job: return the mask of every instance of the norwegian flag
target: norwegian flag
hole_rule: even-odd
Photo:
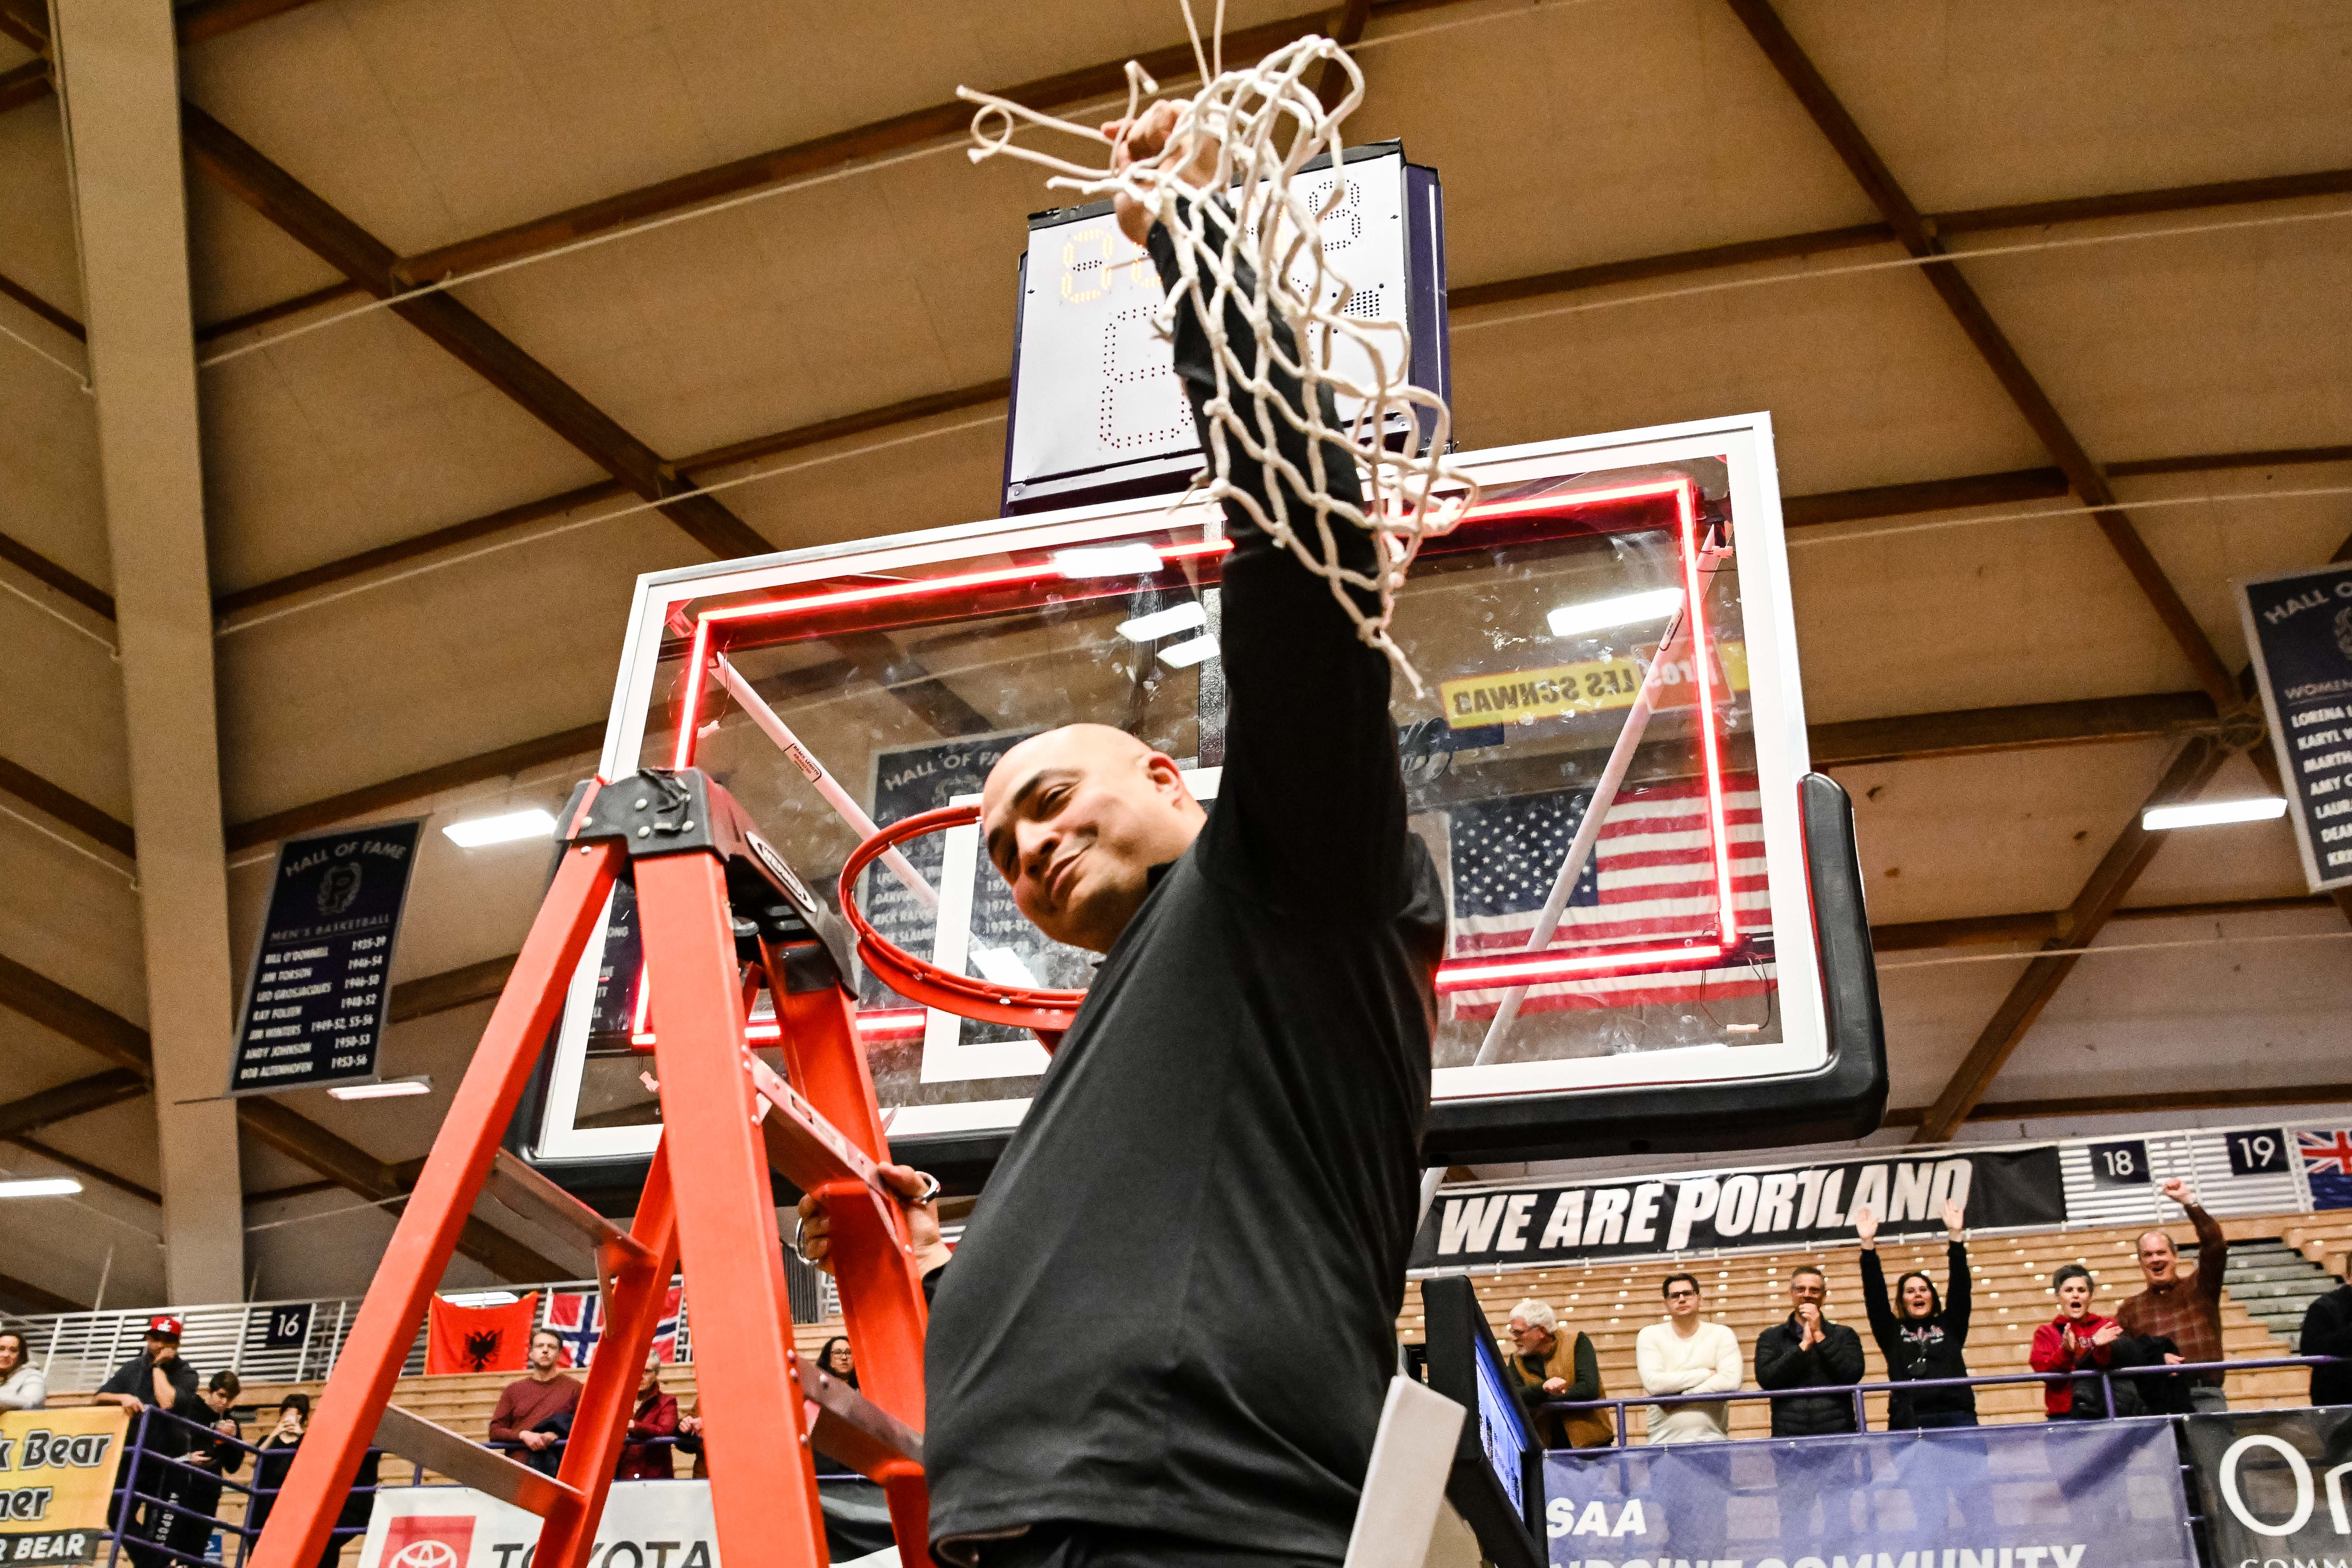
[[[1706,936],[1717,928],[1717,891],[1704,780],[1693,779],[1619,793],[1549,947],[1582,951],[1624,943]],[[1453,881],[1453,949],[1456,956],[1524,948],[1591,799],[1591,790],[1529,795],[1453,808],[1447,830]],[[1774,986],[1772,965],[1742,963],[1725,968],[1633,974],[1533,986],[1521,1005],[1524,1012],[1716,1002],[1763,995]],[[1755,774],[1726,776],[1726,816],[1737,923],[1743,934],[1768,931],[1771,922],[1759,784]],[[1492,1016],[1500,991],[1457,993],[1455,1015],[1471,1019]]]
[[[593,1291],[551,1291],[546,1319],[542,1326],[556,1332],[563,1342],[562,1366],[582,1368],[589,1367],[605,1326],[599,1295]],[[657,1323],[653,1342],[653,1354],[665,1363],[676,1362],[683,1309],[683,1283],[674,1279],[666,1294],[662,1316]]]
[[[2315,1209],[2352,1208],[2352,1130],[2336,1128],[2297,1131],[2296,1138]]]

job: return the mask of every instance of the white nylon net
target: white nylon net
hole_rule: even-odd
[[[1231,205],[1210,200],[1147,160],[1118,169],[1118,140],[993,95],[960,87],[959,96],[980,106],[972,123],[973,162],[1007,154],[1050,170],[1047,186],[1095,199],[1123,195],[1143,206],[1175,239],[1181,280],[1154,319],[1162,335],[1171,335],[1179,300],[1190,297],[1213,349],[1216,391],[1205,404],[1210,464],[1189,494],[1237,502],[1265,531],[1325,580],[1367,644],[1384,652],[1419,695],[1421,679],[1389,635],[1396,592],[1425,537],[1444,533],[1478,498],[1475,480],[1444,459],[1451,414],[1438,395],[1410,382],[1411,350],[1402,322],[1363,321],[1346,313],[1352,289],[1326,261],[1319,221],[1347,195],[1339,125],[1363,98],[1362,73],[1342,47],[1326,37],[1303,37],[1247,68],[1227,71],[1204,50],[1188,5],[1185,11],[1203,89],[1181,106],[1170,148],[1217,144],[1216,170],[1204,189],[1227,193]],[[1113,150],[1109,165],[1091,167],[1013,141],[1024,126],[1070,135]],[[1367,530],[1375,545],[1369,573],[1341,564],[1337,527]],[[1131,60],[1125,123],[1133,123],[1159,86]],[[1352,461],[1362,504],[1330,493],[1328,463]],[[1340,177],[1318,205],[1303,168],[1325,153]],[[1310,83],[1327,63],[1339,73],[1347,90],[1328,111]],[[1268,505],[1230,481],[1238,461],[1261,465]],[[1227,331],[1231,307],[1255,338],[1253,358],[1237,353]],[[1281,425],[1305,436],[1305,470],[1276,447]],[[1294,405],[1269,379],[1276,368],[1297,378],[1305,395]],[[1343,340],[1360,351],[1353,375],[1334,368],[1333,347]],[[1322,389],[1357,412],[1339,426],[1324,418]],[[1349,589],[1370,595],[1377,608],[1369,612]]]

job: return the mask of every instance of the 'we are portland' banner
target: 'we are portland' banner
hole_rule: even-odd
[[[2196,1560],[2170,1424],[2153,1420],[2020,1426],[1548,1453],[1545,1458],[1545,1531],[1551,1568],[2194,1568]]]

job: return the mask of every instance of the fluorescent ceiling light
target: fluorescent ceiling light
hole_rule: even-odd
[[[1150,574],[1159,572],[1164,564],[1158,552],[1148,544],[1126,543],[1104,546],[1076,547],[1059,551],[1050,557],[1054,565],[1065,578],[1089,578]]]
[[[514,1292],[504,1290],[486,1290],[474,1292],[457,1292],[446,1294],[443,1299],[456,1306],[478,1308],[513,1304],[521,1299]]]
[[[428,1094],[433,1087],[430,1076],[419,1074],[395,1079],[342,1084],[328,1088],[331,1097],[344,1100],[359,1100]]]
[[[1175,668],[1182,668],[1196,665],[1218,654],[1218,642],[1214,636],[1206,634],[1160,650],[1159,657],[1160,661]]]
[[[2287,804],[2284,798],[2270,797],[2227,801],[2206,802],[2147,808],[2142,816],[2142,828],[2151,831],[2241,822],[2277,819],[2284,815]]]
[[[543,808],[536,808],[450,824],[443,829],[446,836],[462,847],[470,848],[524,839],[547,839],[552,836],[556,824],[552,815]]]
[[[1570,637],[1613,626],[1660,619],[1672,614],[1682,605],[1683,592],[1677,588],[1666,588],[1559,607],[1549,614],[1549,630],[1554,637]]]
[[[81,1192],[83,1187],[79,1181],[69,1178],[37,1178],[0,1181],[0,1198],[24,1198],[68,1195]]]
[[[1132,618],[1119,624],[1115,629],[1119,637],[1139,644],[1146,643],[1165,636],[1198,628],[1206,625],[1208,617],[1204,605],[1196,601],[1189,601],[1169,609]]]

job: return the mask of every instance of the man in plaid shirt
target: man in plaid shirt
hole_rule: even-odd
[[[2194,1272],[2184,1277],[2173,1239],[2163,1229],[2150,1229],[2138,1239],[2137,1258],[2147,1283],[2145,1289],[2120,1303],[2115,1315],[2126,1335],[2169,1337],[2180,1352],[2165,1356],[2168,1363],[2220,1362],[2226,1358],[2220,1313],[2229,1243],[2217,1222],[2191,1199],[2185,1183],[2176,1177],[2162,1183],[2162,1195],[2184,1208],[2197,1234],[2200,1251]],[[2196,1410],[2219,1412],[2227,1408],[2221,1372],[2190,1373],[2190,1402]]]

